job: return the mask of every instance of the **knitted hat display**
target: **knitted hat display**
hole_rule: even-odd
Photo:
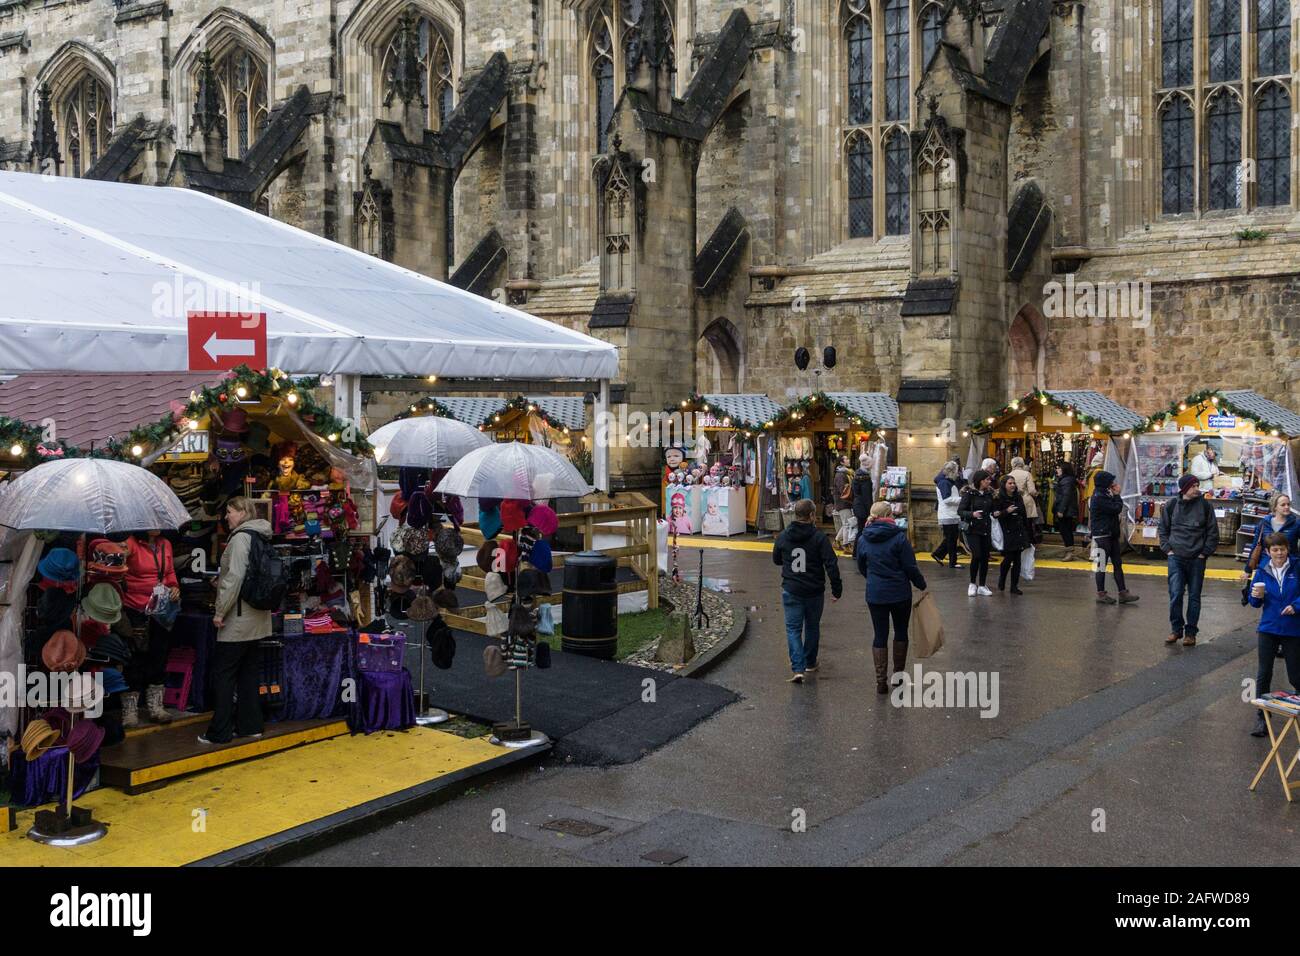
[[[59,630],[52,635],[42,649],[42,660],[49,672],[69,672],[77,670],[85,661],[87,652],[83,643],[70,630]]]
[[[409,588],[414,582],[415,576],[415,567],[411,558],[405,555],[398,555],[392,559],[389,565],[389,574],[392,587],[399,589]]]
[[[463,573],[458,563],[445,561],[440,563],[442,585],[446,587],[454,587],[458,584],[462,577]]]
[[[554,533],[558,528],[558,516],[552,508],[546,505],[535,505],[528,514],[528,522],[533,526],[544,536],[548,536]]]
[[[111,631],[96,640],[93,650],[88,653],[88,660],[105,663],[125,663],[131,661],[132,653],[123,638],[115,632]]]
[[[75,582],[79,573],[79,560],[74,552],[66,548],[54,548],[40,560],[37,566],[37,570],[40,575],[48,580],[58,583]]]
[[[434,549],[438,556],[445,561],[457,560],[464,547],[464,541],[460,534],[453,527],[443,527],[437,532],[434,542]]]
[[[425,642],[429,649],[432,661],[435,667],[444,670],[450,669],[452,665],[456,647],[454,637],[450,627],[440,616],[430,623],[426,632]]]
[[[522,567],[518,575],[517,586],[517,594],[521,600],[526,600],[538,595],[550,595],[552,591],[549,577],[536,568],[528,567]]]
[[[391,499],[389,511],[392,517],[400,522],[404,520],[408,505],[405,497],[399,492]]]
[[[444,587],[434,592],[432,596],[432,600],[434,604],[443,609],[455,609],[459,607],[459,602],[454,590]]]
[[[116,588],[109,584],[102,582],[93,586],[81,603],[81,610],[86,616],[99,623],[112,625],[120,621],[122,604],[120,594]]]
[[[498,543],[494,540],[490,539],[485,541],[480,546],[476,553],[476,563],[479,568],[486,573],[493,571],[492,559]]]
[[[489,603],[484,606],[484,625],[486,633],[490,636],[499,637],[507,633],[508,627],[508,619],[504,611],[494,604]]]
[[[485,509],[480,507],[478,518],[479,529],[486,540],[494,538],[502,531],[502,521],[499,509]]]
[[[524,526],[527,521],[525,503],[514,499],[509,499],[502,503],[500,510],[503,530],[509,533],[513,533]]]
[[[533,545],[540,539],[540,535],[536,528],[530,525],[526,525],[519,531],[518,538],[518,544],[521,556],[527,557]]]
[[[91,674],[83,672],[75,672],[70,675],[66,699],[62,702],[65,709],[71,712],[78,712],[86,710],[95,710],[102,701],[102,693],[99,684]]]
[[[102,676],[105,694],[111,694],[126,691],[129,687],[124,676],[121,671],[115,668],[107,668],[97,672]]]
[[[509,589],[504,577],[500,573],[494,572],[487,572],[484,581],[484,586],[486,597],[489,602],[497,600],[506,594]]]
[[[395,531],[392,536],[391,541],[392,550],[397,553],[423,557],[427,552],[427,536],[423,530],[413,528],[406,526]]]
[[[530,637],[536,634],[537,613],[530,607],[520,602],[516,602],[510,609],[509,618],[509,628],[508,633],[517,637]]]

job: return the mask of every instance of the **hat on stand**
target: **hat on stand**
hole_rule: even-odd
[[[68,748],[72,753],[76,764],[83,764],[87,761],[97,752],[105,737],[105,729],[92,720],[84,719],[75,723],[68,736],[66,743]]]
[[[536,505],[528,512],[528,523],[537,529],[542,536],[548,536],[554,533],[558,528],[558,516],[552,508],[546,505]]]
[[[63,703],[64,708],[71,712],[76,712],[96,709],[102,701],[101,683],[97,682],[92,674],[81,672],[70,674],[67,698]]]
[[[503,576],[497,572],[489,572],[485,573],[484,586],[487,601],[491,602],[497,600],[505,595],[508,591],[508,586]]]
[[[425,594],[421,594],[413,600],[407,612],[408,619],[415,622],[432,621],[437,615],[437,610],[432,600]]]
[[[523,527],[527,520],[526,509],[527,503],[514,499],[509,499],[502,503],[500,510],[503,531],[512,533]]]
[[[128,551],[126,546],[103,538],[96,538],[89,543],[87,551],[87,574],[115,578],[125,577],[127,570]]]
[[[93,586],[82,600],[81,611],[92,620],[102,624],[111,625],[117,623],[121,618],[122,599],[117,589],[110,584],[102,582]]]
[[[60,707],[56,707],[48,710],[40,716],[45,721],[58,732],[60,737],[65,737],[71,725],[72,719],[70,714],[64,709]]]
[[[21,747],[28,762],[35,761],[58,742],[60,734],[46,720],[38,719],[31,722],[27,727],[21,739]]]
[[[85,661],[87,652],[84,644],[69,630],[59,630],[52,635],[42,649],[42,660],[49,672],[69,672],[77,670]]]
[[[75,582],[78,576],[80,563],[75,553],[68,548],[54,548],[41,559],[37,566],[37,570],[41,576],[53,582],[60,583]]]
[[[484,648],[483,657],[486,675],[493,678],[503,676],[508,669],[500,646],[496,644],[490,644]]]
[[[498,508],[487,509],[480,507],[478,519],[479,528],[485,540],[494,538],[502,531],[502,519]]]
[[[222,412],[220,416],[223,431],[228,434],[241,436],[249,431],[247,414],[244,409],[236,407]]]
[[[128,663],[132,657],[132,652],[121,636],[111,630],[96,641],[94,647],[88,651],[86,660],[98,663]]]

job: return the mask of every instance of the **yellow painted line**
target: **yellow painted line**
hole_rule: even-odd
[[[126,730],[125,735],[129,738],[180,726],[186,726],[199,723],[210,722],[212,714],[211,710],[203,713],[192,714],[186,713],[181,716],[174,716],[172,721],[166,724],[144,723]]]
[[[760,541],[745,538],[735,539],[692,536],[678,538],[679,546],[686,547],[771,553],[774,540]],[[1091,562],[1085,559],[1069,562],[1050,559],[1036,559],[1035,564],[1036,568],[1068,570],[1092,572]],[[1163,564],[1131,563],[1126,561],[1124,565],[1125,575],[1152,576],[1167,577],[1167,569]],[[1206,579],[1240,582],[1242,570],[1210,568],[1206,572]],[[930,563],[924,551],[917,553],[923,570]],[[969,563],[969,559],[961,558],[959,564],[965,565]],[[848,559],[847,555],[837,551],[837,557]]]
[[[139,769],[131,772],[131,787],[232,763],[241,760],[261,756],[307,743],[311,743],[348,733],[347,721],[338,721],[289,734],[268,737],[234,748],[209,751],[178,760]]]
[[[0,836],[0,866],[180,866],[217,854],[502,756],[503,750],[488,743],[486,738],[466,739],[430,728],[415,728],[409,731],[340,737],[176,780],[163,789],[133,797],[112,788],[95,790],[75,802],[93,810],[96,819],[109,825],[107,837],[82,847],[49,847],[26,839],[25,834],[33,822],[34,810],[20,810],[17,830]]]

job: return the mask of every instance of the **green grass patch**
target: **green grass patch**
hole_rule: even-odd
[[[491,727],[475,722],[464,716],[454,716],[441,724],[435,725],[436,729],[467,739],[473,739],[487,736],[491,731]]]
[[[621,660],[656,640],[667,628],[669,614],[667,610],[661,608],[633,613],[621,614],[618,619],[619,627],[618,640],[615,658]],[[554,651],[561,651],[562,626],[557,626],[556,634],[548,636],[542,635],[538,639],[548,642]]]

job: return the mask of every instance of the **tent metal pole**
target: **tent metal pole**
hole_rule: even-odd
[[[598,490],[610,492],[609,473],[609,445],[612,438],[609,432],[609,423],[607,419],[609,412],[609,379],[601,379],[595,396],[594,409],[594,418],[596,426],[593,432],[595,437],[593,451],[593,483]]]

